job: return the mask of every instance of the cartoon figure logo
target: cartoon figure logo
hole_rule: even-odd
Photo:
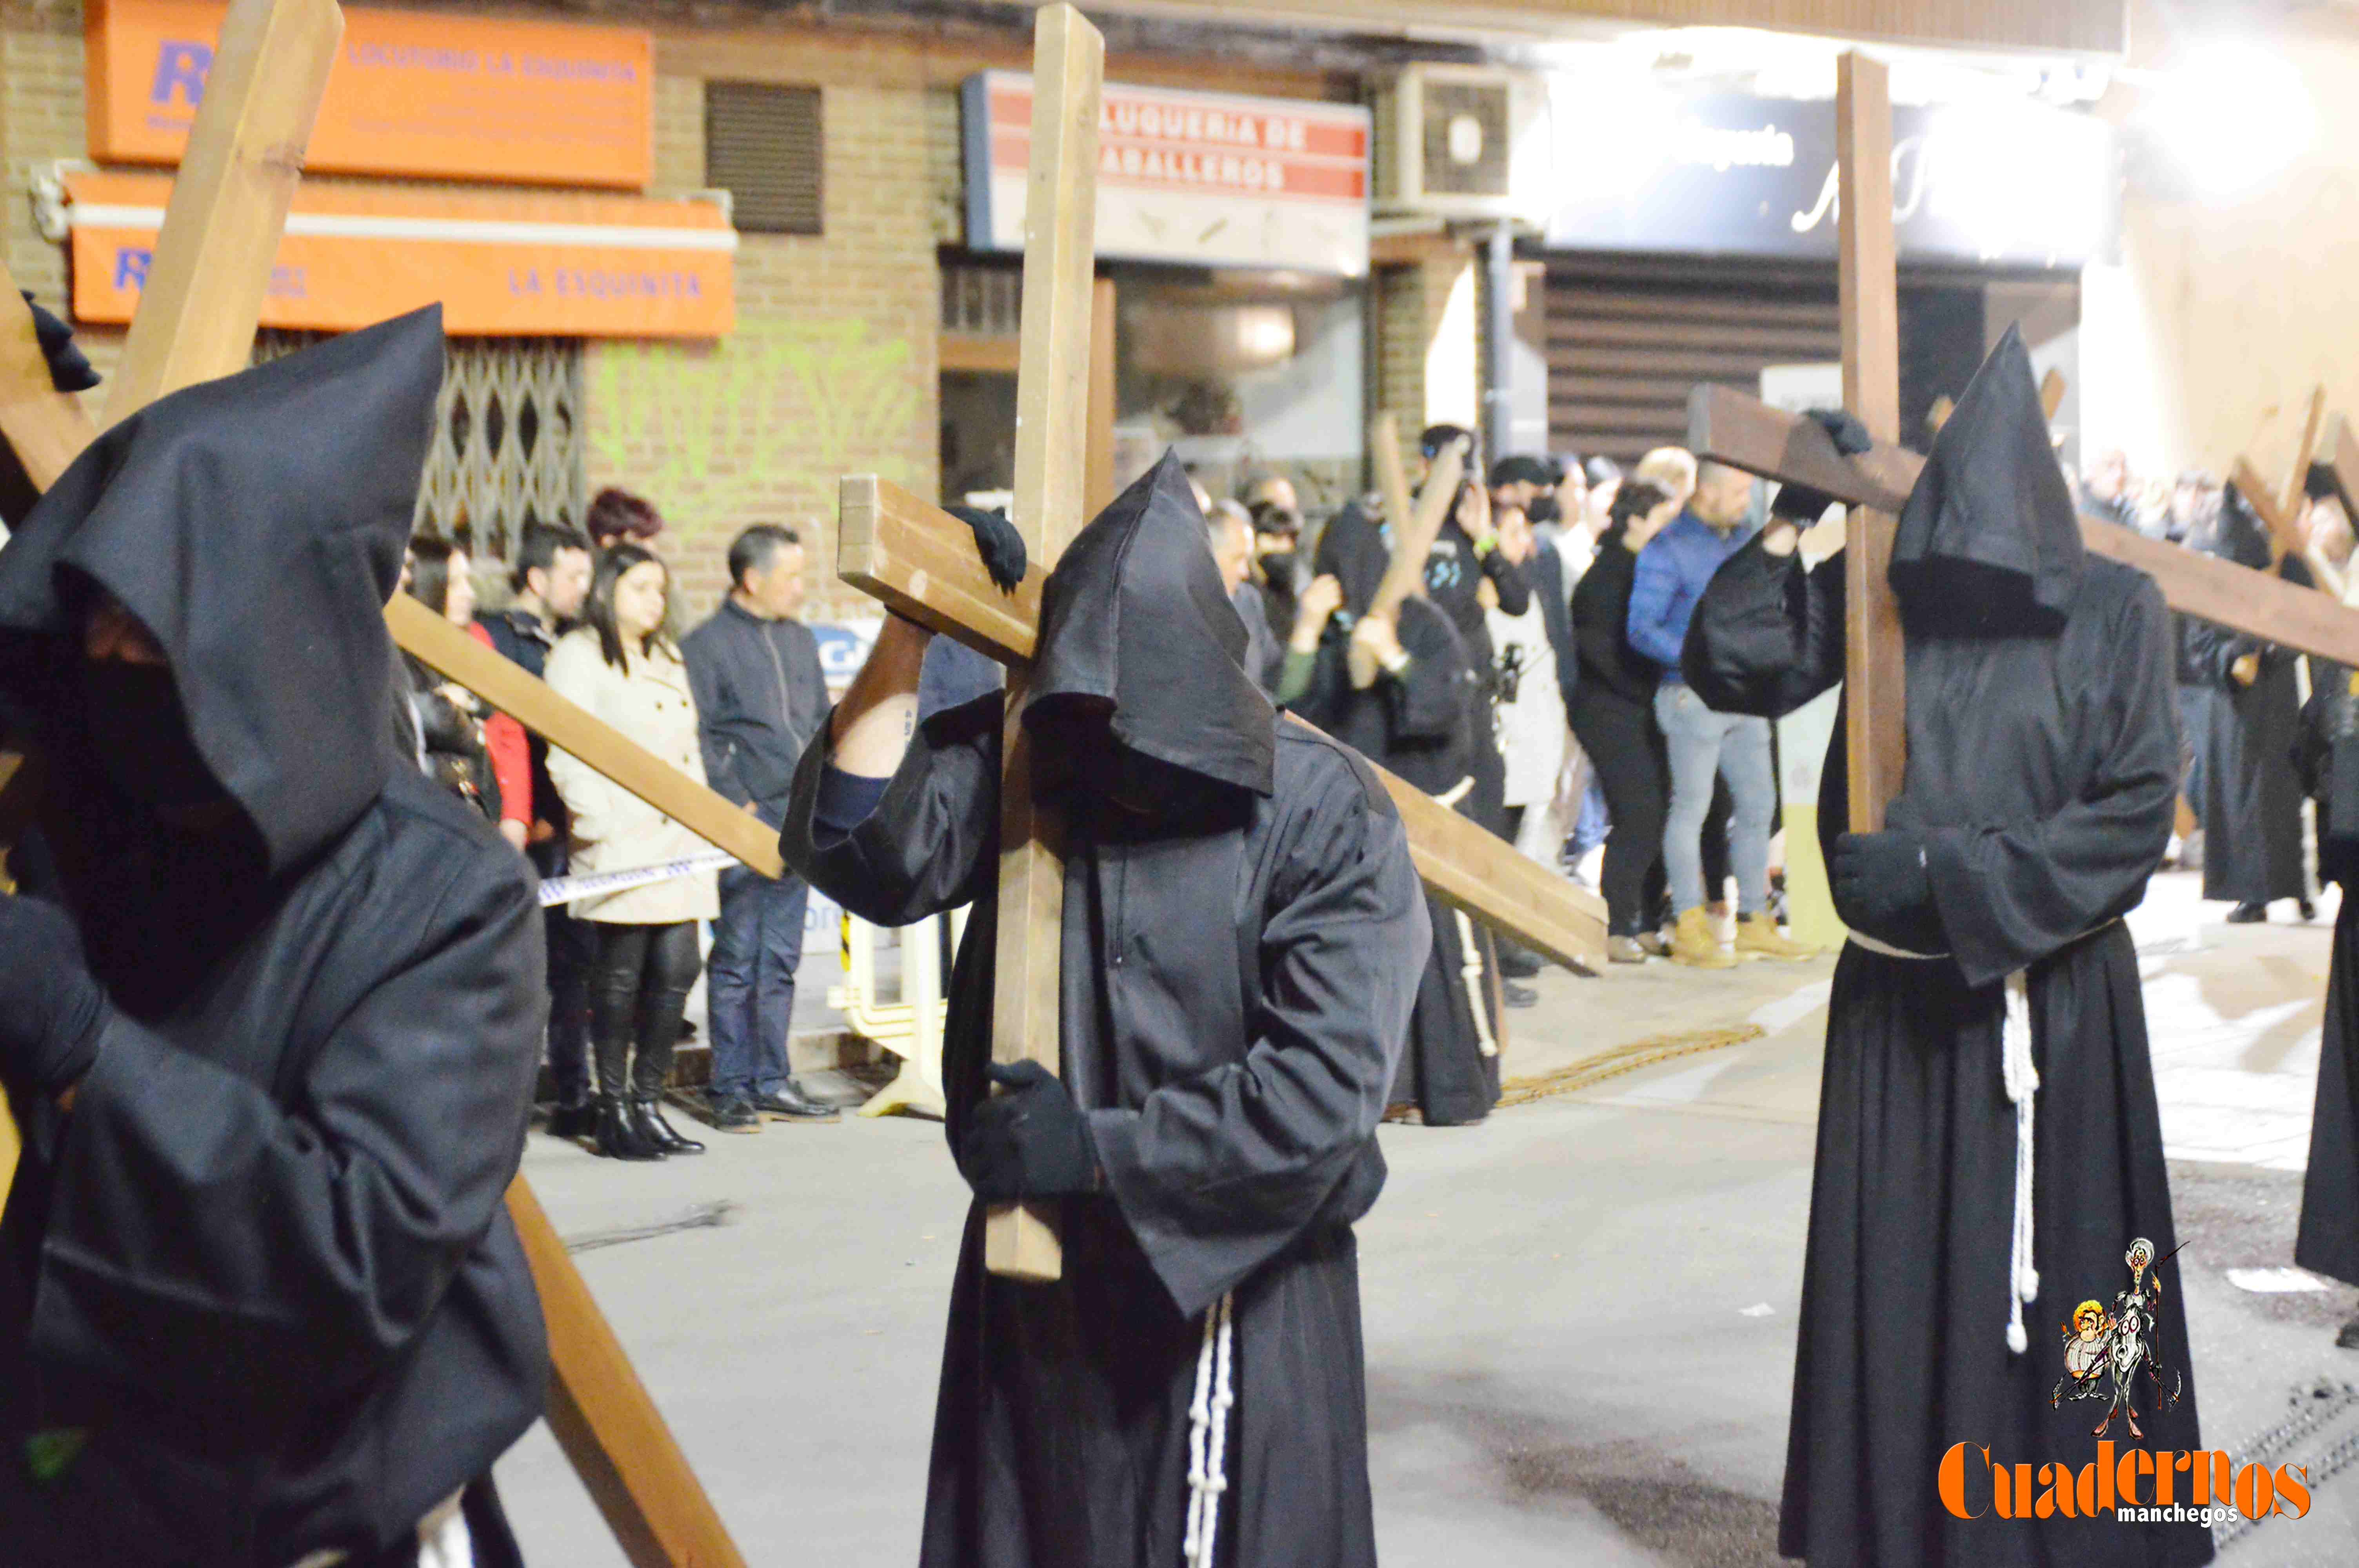
[[[2064,1373],[2051,1394],[2052,1408],[2067,1400],[2106,1400],[2108,1408],[2093,1433],[2104,1436],[2117,1413],[2125,1419],[2131,1437],[2143,1437],[2133,1401],[2136,1378],[2141,1371],[2152,1382],[2160,1410],[2173,1407],[2183,1395],[2183,1375],[2175,1372],[2168,1389],[2155,1363],[2154,1336],[2162,1288],[2158,1263],[2151,1241],[2142,1238],[2134,1240],[2124,1259],[2132,1274],[2129,1288],[2116,1294],[2110,1312],[2093,1299],[2081,1303],[2063,1332]]]

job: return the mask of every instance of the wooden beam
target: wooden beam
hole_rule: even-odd
[[[940,527],[946,514],[909,492],[870,474],[845,477],[840,483],[838,567],[841,580],[875,597],[890,608],[1007,666],[1029,663],[1034,649],[1046,572],[1038,561],[1028,562],[1026,577],[1010,594],[990,579],[963,528]]]
[[[784,872],[776,833],[755,816],[653,754],[407,594],[397,594],[386,609],[386,620],[396,643],[412,656],[483,698],[485,702],[763,875],[776,879]]]
[[[2314,387],[2308,407],[2303,432],[2279,505],[2281,511],[2288,514],[2298,514],[2305,496],[2309,469],[2316,455],[2322,430],[2327,398],[2326,388],[2321,384]]]
[[[232,0],[120,363],[112,379],[105,422],[112,424],[179,387],[224,374],[247,363],[292,197],[344,23],[336,0]]]
[[[845,581],[1004,665],[1019,668],[1034,653],[1038,627],[1039,569],[1035,566],[1014,597],[1004,595],[989,580],[962,524],[911,496],[866,477],[844,481],[848,514],[839,529],[839,572]],[[1559,962],[1592,975],[1605,972],[1605,909],[1597,896],[1549,871],[1381,768],[1375,770],[1398,806],[1419,872],[1436,896]]]
[[[1103,60],[1103,38],[1071,5],[1060,3],[1041,8],[1036,19],[1013,521],[1024,536],[1030,559],[1048,572],[1082,523],[1089,412],[1096,168]],[[994,1058],[1003,1064],[1030,1060],[1055,1071],[1060,1065],[1063,835],[1052,811],[1034,797],[1032,739],[1020,719],[1028,671],[1011,670],[1004,736],[994,1027]],[[1045,1283],[1061,1275],[1061,1246],[1048,1205],[995,1206],[985,1219],[985,1262],[994,1275]]]
[[[1890,101],[1886,67],[1854,50],[1838,57],[1837,146],[1840,175],[1839,282],[1844,405],[1882,442],[1898,438],[1898,364],[1896,251],[1892,220]],[[1851,831],[1880,831],[1886,806],[1900,790],[1906,765],[1905,650],[1897,602],[1889,580],[1894,516],[1870,509],[1847,520],[1846,729]]]
[[[1094,517],[1116,498],[1114,431],[1118,410],[1116,285],[1112,278],[1096,278],[1093,286],[1090,341],[1092,368],[1086,454],[1085,514]]]
[[[2083,544],[2092,553],[2140,569],[2158,581],[2171,610],[2278,644],[2346,663],[2359,660],[2359,611],[2340,607],[2330,597],[2277,577],[2138,534],[2133,529],[2083,514],[2079,519]],[[1906,449],[1882,446],[1854,460],[1843,457],[1816,421],[1770,407],[1731,389],[1700,387],[1690,404],[1690,444],[1699,456],[1778,481],[1817,488],[1847,505],[1898,511],[1926,460]]]
[[[939,369],[945,373],[1016,373],[1020,357],[1020,340],[1011,336],[990,336],[963,333],[943,333],[940,341]]]
[[[1606,914],[1603,902],[1386,770],[1370,763],[1402,818],[1414,864],[1429,893],[1558,962],[1592,976],[1605,973]]]
[[[1364,614],[1372,619],[1395,617],[1403,602],[1421,588],[1427,559],[1458,493],[1464,472],[1465,452],[1462,444],[1454,444],[1433,459],[1414,512],[1404,506],[1392,520],[1394,542],[1386,571]],[[1379,670],[1373,656],[1354,643],[1347,657],[1347,676],[1355,689],[1365,689],[1374,685]],[[1387,509],[1394,504],[1390,488],[1400,469],[1397,444],[1381,449],[1377,466],[1387,490]],[[1390,473],[1381,452],[1391,451]]]
[[[10,447],[36,493],[49,489],[95,437],[95,427],[76,395],[56,392],[37,336],[31,312],[4,265],[0,265],[0,438]]]
[[[2359,503],[2359,438],[2347,416],[2338,416],[2335,422],[2332,462],[2339,485],[2347,496]],[[2354,515],[2350,520],[2355,529],[2359,529],[2359,515]]]
[[[552,1373],[546,1415],[549,1426],[634,1568],[743,1568],[744,1562],[716,1511],[535,1195],[520,1176],[508,1190],[506,1204],[538,1286],[548,1331]]]
[[[2300,557],[2304,547],[2299,526],[2288,514],[2280,508],[2275,492],[2248,460],[2239,457],[2231,468],[2229,480],[2262,523],[2269,537],[2273,566],[2288,553]]]

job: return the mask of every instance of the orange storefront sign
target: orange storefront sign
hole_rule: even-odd
[[[713,203],[552,193],[462,193],[306,184],[294,200],[262,318],[264,326],[331,330],[352,330],[438,300],[451,335],[530,335],[712,339],[734,328],[734,255],[737,235]],[[158,176],[83,173],[68,177],[73,313],[83,323],[127,323],[136,308],[172,181]]]
[[[347,9],[345,30],[306,159],[311,170],[637,189],[649,183],[652,167],[652,38],[646,30],[479,18],[451,14]],[[181,157],[227,7],[202,0],[92,0],[85,23],[89,155],[98,161],[173,165]]]

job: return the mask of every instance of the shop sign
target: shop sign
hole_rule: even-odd
[[[1361,106],[1108,84],[1103,89],[1095,249],[1103,256],[1205,265],[1292,269],[1361,277],[1368,268],[1371,117]],[[1032,95],[1029,75],[993,71],[969,79],[963,95],[968,244],[977,251],[1022,252]]]
[[[1832,258],[1837,253],[1835,120],[1832,103],[1724,94],[1632,93],[1610,96],[1566,82],[1555,92],[1558,200],[1545,236],[1549,249]],[[2094,116],[2024,102],[1988,104],[1895,107],[1892,176],[1896,235],[1900,259],[2063,268],[2111,258],[2117,243],[2120,178],[2113,128]]]
[[[264,327],[346,331],[438,301],[451,334],[702,339],[724,335],[734,327],[734,230],[714,203],[551,193],[503,195],[305,185],[294,199],[262,313]],[[68,177],[72,312],[82,322],[127,324],[136,311],[172,185],[158,176],[85,173]]]
[[[451,13],[417,13],[347,8],[344,31],[305,162],[314,171],[630,189],[646,187],[652,175],[652,38],[647,30],[481,18]],[[211,68],[225,6],[202,0],[96,0],[86,22],[86,95],[90,155],[101,162],[170,165],[179,160]]]

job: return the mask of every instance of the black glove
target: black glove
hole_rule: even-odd
[[[1827,433],[1839,453],[1848,457],[1866,453],[1874,448],[1874,441],[1863,422],[1847,411],[1839,408],[1809,410],[1805,416],[1820,425]]]
[[[71,326],[38,305],[30,291],[20,291],[32,314],[38,341],[50,372],[53,386],[58,392],[77,393],[100,385],[100,376],[77,345]]]
[[[987,1202],[1008,1202],[1089,1192],[1100,1185],[1097,1162],[1084,1116],[1061,1081],[1034,1061],[989,1066],[990,1080],[1006,1090],[975,1106],[960,1141],[957,1163],[976,1195]]]
[[[52,903],[19,896],[0,896],[0,1084],[45,1096],[57,1095],[79,1082],[94,1061],[110,1003],[89,970],[72,919]]]
[[[989,577],[1003,591],[1012,591],[1023,579],[1028,564],[1024,538],[1004,514],[959,505],[949,509],[952,515],[966,523],[973,532],[979,555]]]
[[[1844,833],[1836,839],[1830,871],[1836,910],[1847,926],[1896,948],[1928,955],[1947,952],[1949,945],[1934,902],[1923,842],[1915,836],[1899,830],[1868,834]]]

